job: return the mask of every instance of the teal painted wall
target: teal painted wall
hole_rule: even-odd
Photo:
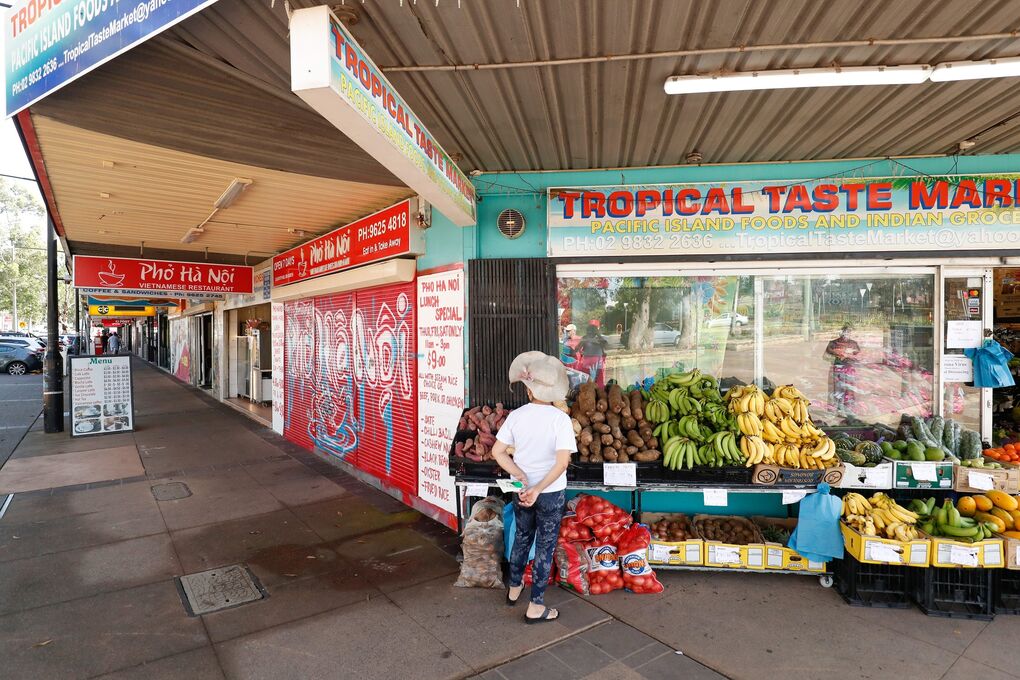
[[[592,187],[610,185],[715,182],[750,180],[801,180],[845,175],[860,178],[925,174],[934,175],[1020,172],[1020,155],[946,157],[872,161],[862,160],[707,166],[686,166],[611,170],[534,173],[484,173],[473,180],[481,200],[478,206],[478,239],[477,258],[546,257],[546,223],[545,216],[546,190],[551,187]],[[495,226],[496,215],[505,208],[516,208],[525,214],[527,227],[524,235],[512,242],[501,236]]]

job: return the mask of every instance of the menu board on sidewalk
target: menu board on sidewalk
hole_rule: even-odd
[[[451,513],[456,513],[455,480],[450,476],[448,455],[464,406],[465,382],[464,347],[463,337],[465,316],[464,273],[462,268],[418,277],[417,281],[418,413],[419,497],[436,506]]]
[[[100,356],[70,357],[70,411],[72,436],[86,436],[130,431],[134,431],[131,360],[129,356]]]

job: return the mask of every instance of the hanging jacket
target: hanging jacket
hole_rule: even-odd
[[[989,338],[984,341],[981,347],[964,349],[964,354],[973,361],[974,369],[974,387],[995,388],[1013,386],[1015,382],[1008,365],[1009,360],[1013,358],[1012,354],[995,340]]]

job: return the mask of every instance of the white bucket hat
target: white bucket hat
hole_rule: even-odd
[[[569,387],[569,381],[564,365],[557,359],[539,351],[530,351],[518,355],[511,364],[508,373],[510,383],[522,382],[530,389],[535,399],[540,401],[553,403],[565,400]]]

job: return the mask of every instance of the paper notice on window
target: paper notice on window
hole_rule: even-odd
[[[740,550],[739,548],[724,546],[714,546],[714,562],[724,564],[741,564]]]
[[[604,463],[603,468],[603,482],[606,486],[637,487],[636,474],[636,463]]]
[[[973,382],[973,361],[964,355],[948,355],[944,354],[942,357],[941,369],[944,383],[966,383]]]
[[[703,489],[704,503],[707,506],[728,506],[728,491],[725,489]]]
[[[983,331],[981,321],[947,321],[946,342],[946,349],[959,349],[980,347],[983,339]]]
[[[981,490],[993,490],[995,485],[993,476],[989,474],[970,471],[968,473],[968,484],[972,487]]]
[[[652,561],[660,563],[669,563],[672,549],[670,546],[654,543],[650,545],[650,557]]]
[[[932,482],[937,481],[937,471],[934,463],[911,463],[911,469],[913,476],[916,481],[927,481]]]
[[[488,484],[482,483],[470,484],[466,485],[466,490],[465,495],[468,497],[481,497],[483,498],[487,496],[489,487]]]
[[[949,562],[963,566],[977,567],[979,565],[978,558],[978,548],[974,547],[969,547],[954,545],[950,545]]]
[[[787,490],[782,492],[782,504],[789,504],[796,503],[803,499],[809,492],[805,490]]]
[[[865,558],[873,562],[890,563],[897,564],[902,563],[902,554],[900,550],[889,544],[876,541],[866,541]]]

